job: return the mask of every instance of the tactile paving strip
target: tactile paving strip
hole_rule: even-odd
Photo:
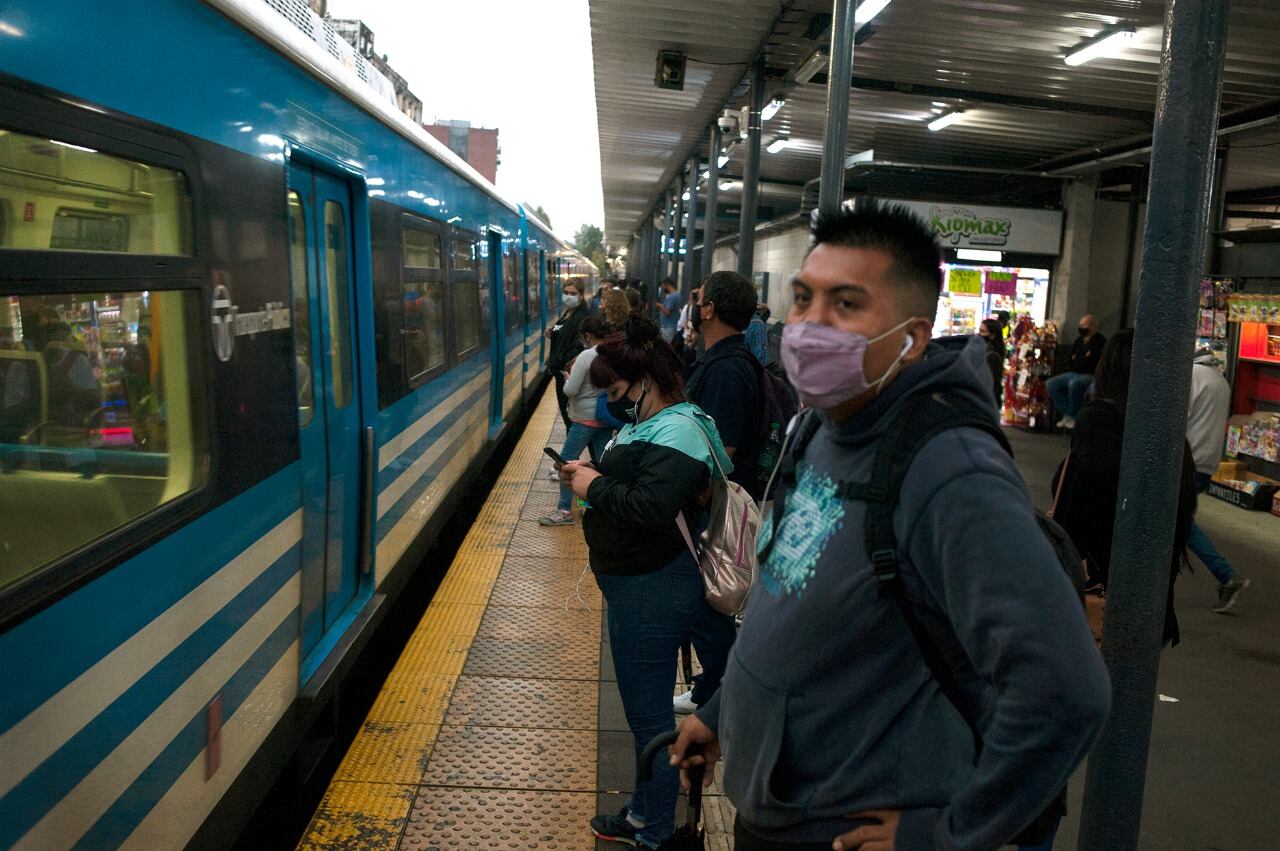
[[[597,719],[598,681],[529,679],[462,676],[455,687],[445,720],[446,724],[525,728],[595,730]]]
[[[328,789],[299,846],[305,848],[336,848],[345,851],[381,851],[395,846],[406,824],[416,789],[411,785],[335,781]]]
[[[404,849],[471,848],[522,849],[533,848],[587,851],[595,847],[595,841],[588,827],[589,820],[595,813],[595,795],[588,793],[573,793],[424,787],[416,800],[400,847]]]
[[[534,676],[550,680],[599,679],[599,648],[578,644],[567,645],[559,641],[503,640],[478,637],[473,643],[464,671],[465,675],[492,677],[523,677]]]
[[[599,610],[602,606],[600,590],[585,561],[572,559],[552,560],[530,560],[511,557],[504,565],[491,594],[490,605],[578,610]]]
[[[438,733],[438,727],[430,724],[408,723],[387,723],[366,721],[335,774],[335,780],[392,783],[416,785],[424,773],[432,745]]]
[[[485,612],[477,636],[505,640],[542,640],[550,643],[558,641],[566,645],[579,644],[594,648],[600,639],[599,626],[600,612],[558,608],[541,608],[490,606]]]
[[[521,520],[517,524],[508,547],[508,555],[552,559],[580,558],[585,561],[588,553],[580,525],[552,527],[543,526],[532,520]]]
[[[446,726],[441,728],[422,783],[427,785],[594,792],[596,769],[596,732],[592,730],[555,730]]]

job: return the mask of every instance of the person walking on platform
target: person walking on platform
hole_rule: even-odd
[[[1187,436],[1196,469],[1195,478],[1197,493],[1204,493],[1222,458],[1230,403],[1230,385],[1216,366],[1213,352],[1207,348],[1197,352],[1193,364],[1187,430]],[[1205,565],[1218,583],[1218,600],[1212,611],[1225,614],[1236,604],[1242,591],[1250,585],[1250,580],[1237,577],[1228,561],[1223,557],[1207,534],[1193,521],[1186,545]]]
[[[557,400],[562,419],[567,428],[572,427],[567,405],[569,401],[564,389],[567,366],[582,349],[581,326],[591,313],[584,297],[583,284],[577,280],[563,284],[562,291],[563,311],[555,323],[544,332],[550,343],[550,350],[547,360],[547,369],[554,378]]]
[[[745,331],[746,344],[749,350],[763,366],[767,366],[770,362],[767,340],[768,340],[768,328],[767,321],[770,311],[766,304],[758,304]]]
[[[1003,330],[999,321],[994,319],[984,319],[979,327],[978,334],[984,341],[987,347],[986,360],[992,376],[992,385],[997,415],[998,417],[1003,407],[1003,384],[1006,355],[1006,346],[1003,335]]]
[[[670,278],[665,278],[660,285],[661,295],[657,305],[660,316],[659,323],[662,339],[669,343],[673,342],[676,336],[681,310],[681,299],[675,284]]]
[[[736,851],[763,849],[995,849],[1017,836],[1055,800],[1100,730],[1109,706],[1109,680],[1074,588],[1037,520],[1022,476],[996,437],[984,345],[972,336],[930,340],[941,283],[941,252],[926,223],[904,208],[865,199],[813,217],[812,246],[792,284],[794,301],[784,329],[782,361],[809,412],[797,420],[779,478],[786,481],[760,534],[762,559],[721,687],[706,705],[683,721],[670,761],[683,769],[724,759],[724,790],[737,809]],[[967,413],[972,425],[927,434],[901,480],[887,528],[866,521],[881,512],[872,466],[882,442],[921,427],[902,418],[942,404]],[[934,675],[950,668],[950,689]]]
[[[601,458],[613,431],[596,419],[598,399],[603,393],[589,381],[589,370],[596,357],[596,348],[608,335],[607,326],[601,317],[592,315],[581,324],[582,341],[585,348],[574,360],[564,386],[564,391],[569,400],[569,414],[571,422],[561,454],[565,460],[578,460],[584,448],[588,448],[593,461]],[[559,500],[555,511],[539,520],[540,524],[550,526],[572,525],[574,521],[572,511],[573,493],[567,482],[561,481]]]
[[[672,728],[677,653],[682,643],[699,637],[698,630],[715,629],[731,637],[733,621],[709,611],[700,570],[686,547],[676,522],[678,515],[695,519],[704,511],[700,501],[717,466],[733,469],[711,418],[684,399],[679,363],[651,320],[632,317],[623,332],[611,336],[598,346],[590,372],[592,383],[606,390],[608,403],[617,418],[628,422],[595,466],[573,461],[561,467],[561,476],[588,505],[582,521],[592,570],[607,605],[608,634],[619,690],[638,758],[647,741]],[[676,770],[664,764],[643,784],[637,775],[633,793],[619,813],[594,817],[590,826],[597,837],[655,849],[673,834],[678,782]],[[720,676],[726,659],[703,656],[703,668]],[[712,638],[705,645],[722,648],[728,642]]]
[[[1075,424],[1075,417],[1084,404],[1087,396],[1094,383],[1094,376],[1107,338],[1097,331],[1097,320],[1089,313],[1080,318],[1079,335],[1070,352],[1069,370],[1047,379],[1045,386],[1055,409],[1061,415],[1057,427],[1071,429]]]

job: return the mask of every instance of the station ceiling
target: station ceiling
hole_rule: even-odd
[[[1161,0],[892,0],[859,34],[853,64],[846,155],[872,150],[875,160],[931,166],[1032,170],[1064,155],[1150,132],[1155,103],[1165,3]],[[705,153],[707,130],[722,110],[746,106],[749,62],[763,51],[766,58],[766,100],[782,95],[787,103],[764,125],[763,144],[784,135],[792,141],[782,152],[761,154],[761,204],[775,215],[800,209],[804,185],[819,174],[825,117],[827,67],[822,57],[805,63],[829,44],[830,0],[589,0],[606,217],[606,240],[616,247],[627,243],[696,146]],[[1223,113],[1280,100],[1280,6],[1273,0],[1231,0],[1222,101]],[[1280,149],[1260,147],[1251,135],[1234,136],[1228,190],[1280,185]],[[1123,54],[1070,67],[1063,56],[1106,28],[1132,26],[1136,35]],[[653,84],[657,53],[668,48],[688,56],[684,90],[662,90]],[[879,191],[905,193],[922,191],[921,171],[872,168]],[[964,108],[963,120],[937,132],[928,131],[928,122],[954,108]],[[742,175],[745,144],[732,148],[723,180]],[[795,78],[805,65],[820,69],[804,83]],[[734,208],[738,195],[722,192],[722,207]]]

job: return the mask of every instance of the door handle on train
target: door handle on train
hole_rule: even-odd
[[[377,465],[376,444],[376,435],[374,427],[368,425],[363,432],[362,451],[363,476],[361,483],[360,505],[359,568],[361,574],[368,574],[372,568],[374,545],[373,536],[375,507],[374,498]]]

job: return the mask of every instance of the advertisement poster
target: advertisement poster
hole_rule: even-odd
[[[982,285],[983,275],[980,269],[955,268],[948,270],[947,281],[947,290],[954,295],[965,295],[980,296],[982,292]]]
[[[1016,293],[1016,275],[1012,272],[987,271],[984,291],[988,294],[1013,297]]]

